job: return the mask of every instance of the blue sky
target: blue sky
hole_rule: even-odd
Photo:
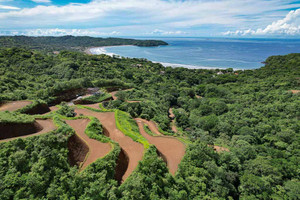
[[[0,0],[0,35],[52,35],[56,36],[69,34],[73,35],[108,36],[116,36],[173,37],[261,37],[267,37],[300,38],[300,1],[290,0]]]

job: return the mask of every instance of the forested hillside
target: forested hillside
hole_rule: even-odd
[[[59,37],[45,36],[38,37],[22,36],[0,36],[0,47],[19,47],[49,51],[72,50],[83,50],[88,47],[110,46],[121,45],[133,45],[145,47],[164,45],[169,45],[165,42],[160,40],[141,40],[118,38],[99,38],[84,36],[63,36]]]
[[[78,167],[69,165],[67,159],[67,140],[72,134],[72,130],[58,118],[54,117],[55,122],[60,127],[51,134],[0,143],[0,199],[142,199],[261,199],[300,199],[300,94],[289,90],[300,91],[300,54],[291,54],[283,56],[272,56],[266,60],[266,65],[259,69],[242,71],[193,69],[164,67],[160,64],[141,59],[118,58],[105,55],[88,55],[79,52],[61,51],[58,55],[20,48],[1,48],[0,53],[0,102],[19,100],[42,100],[51,106],[59,94],[75,89],[96,87],[103,88],[133,89],[116,93],[119,99],[102,104],[107,109],[118,109],[129,113],[131,117],[151,120],[157,123],[161,132],[167,135],[180,136],[186,140],[187,150],[174,177],[170,174],[166,165],[156,152],[155,147],[151,146],[146,152],[138,167],[120,187],[114,177],[114,169],[120,149],[117,145],[108,156],[95,162],[79,174]],[[4,45],[19,44],[20,40],[2,36],[0,44]],[[177,134],[171,130],[172,122],[169,116],[170,107],[174,114],[174,122],[178,130]],[[33,47],[39,49],[48,48],[48,41],[42,46],[35,46],[37,42],[33,39],[24,44],[31,43]],[[213,150],[212,145],[217,145],[228,149],[228,151],[217,152]],[[77,45],[91,46],[88,38],[84,44],[73,42]],[[112,40],[106,40],[108,45],[115,44]],[[136,43],[135,45],[143,46],[148,43]]]

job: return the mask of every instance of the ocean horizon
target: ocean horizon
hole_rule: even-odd
[[[256,69],[264,66],[263,62],[270,56],[277,55],[283,55],[291,53],[300,53],[300,39],[257,39],[217,38],[187,38],[145,38],[148,39],[160,39],[170,44],[166,46],[150,47],[126,46],[119,46],[99,47],[91,48],[90,51],[93,54],[97,54],[118,55],[123,57],[136,58],[144,58],[153,62],[158,62],[165,66],[190,68],[195,69],[221,69],[232,68],[236,70],[252,69]]]

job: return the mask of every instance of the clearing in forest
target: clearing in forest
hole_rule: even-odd
[[[174,133],[177,133],[178,132],[177,128],[175,124],[175,118],[174,120],[175,116],[173,112],[172,108],[170,108],[169,111],[169,117],[172,121],[171,122],[171,128]]]
[[[0,111],[15,111],[24,107],[32,103],[32,101],[12,101],[14,102],[10,102],[4,103],[4,104],[0,106]]]
[[[152,144],[155,145],[158,150],[162,155],[162,156],[167,163],[167,165],[171,174],[173,175],[175,174],[182,159],[185,153],[185,145],[174,137],[166,136],[149,136],[144,129],[144,124],[147,124],[150,129],[153,133],[158,133],[162,135],[157,128],[152,122],[143,119],[137,118],[135,119],[138,124],[140,133]]]
[[[81,167],[81,170],[85,169],[87,166],[94,162],[98,159],[103,157],[109,153],[112,147],[111,147],[110,143],[103,143],[97,140],[89,138],[85,133],[85,130],[90,120],[88,119],[77,119],[75,120],[66,120],[66,123],[73,128],[78,136],[88,145],[89,151],[88,157],[86,159]]]
[[[115,113],[113,112],[94,112],[90,110],[86,109],[80,109],[76,108],[75,111],[78,114],[82,114],[86,116],[92,116],[97,118],[101,123],[104,128],[108,133],[110,138],[114,141],[118,143],[126,155],[126,157],[128,156],[129,161],[128,166],[122,178],[122,182],[125,181],[137,166],[140,160],[142,160],[144,152],[144,148],[142,144],[139,143],[134,141],[129,137],[122,133],[116,126]],[[127,163],[122,161],[119,163]]]
[[[9,129],[16,133],[16,135],[12,137],[10,137],[6,139],[0,140],[1,142],[5,142],[13,140],[19,138],[23,138],[40,135],[46,133],[47,133],[56,129],[56,127],[53,122],[52,120],[49,119],[45,120],[37,120],[35,121],[36,131],[33,130],[33,132],[22,132],[22,129],[25,129],[21,127],[20,128],[16,127],[12,127]],[[17,124],[15,125],[11,125],[14,126],[20,126]]]

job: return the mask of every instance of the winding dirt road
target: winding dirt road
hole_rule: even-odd
[[[48,120],[36,120],[37,124],[41,127],[42,127],[42,130],[39,131],[35,133],[25,135],[11,138],[0,140],[0,142],[5,142],[13,140],[19,138],[24,138],[40,135],[46,133],[47,133],[56,129],[56,127],[51,119],[46,119]]]
[[[140,160],[142,160],[144,152],[144,148],[143,145],[134,141],[129,137],[124,135],[121,131],[117,129],[116,125],[115,116],[114,112],[108,112],[102,113],[98,112],[94,112],[90,110],[86,109],[82,109],[76,108],[75,111],[78,114],[82,114],[86,116],[92,116],[96,117],[107,131],[111,139],[118,143],[128,157],[129,161],[128,166],[122,178],[122,181],[125,181],[137,166]]]
[[[135,119],[138,124],[140,133],[152,144],[154,144],[158,150],[162,155],[162,157],[166,160],[169,170],[172,175],[176,175],[175,174],[182,159],[185,153],[185,145],[181,142],[175,138],[166,136],[151,136],[146,133],[144,129],[144,124],[147,124],[152,132],[156,133],[159,132],[156,127],[156,126],[153,125],[153,121],[152,123],[146,120],[138,118]],[[162,135],[161,132],[160,135]]]
[[[15,101],[11,102],[8,102],[0,106],[0,111],[15,111],[28,105],[32,103],[31,101]]]
[[[78,136],[85,141],[89,148],[89,154],[87,158],[81,167],[81,170],[85,169],[87,166],[94,162],[98,159],[103,157],[109,153],[111,149],[111,145],[108,143],[103,143],[97,140],[89,138],[85,133],[85,130],[90,120],[88,119],[77,119],[75,120],[66,120],[66,123],[73,128]]]

